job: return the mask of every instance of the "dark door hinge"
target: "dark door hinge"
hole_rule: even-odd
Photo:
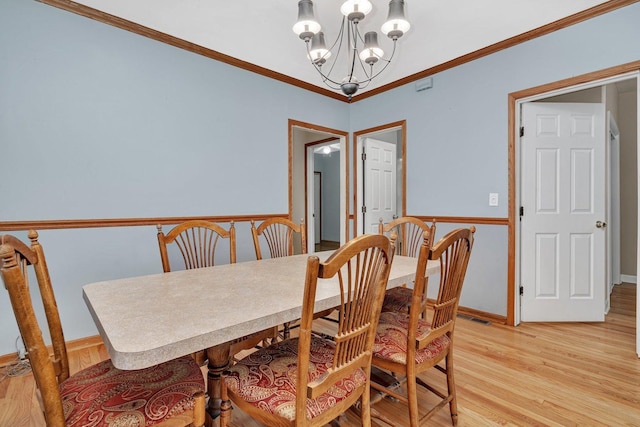
[[[361,211],[362,213],[366,213],[366,206],[362,206]]]
[[[366,153],[363,152],[361,156],[361,159],[364,161],[366,161]]]
[[[520,286],[519,291],[520,296],[523,296],[524,292],[524,287],[522,286]]]
[[[524,208],[522,205],[519,210],[519,216],[522,217],[524,216]]]
[[[523,125],[520,129],[520,137],[523,137],[524,135],[524,129]]]

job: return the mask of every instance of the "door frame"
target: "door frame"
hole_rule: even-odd
[[[309,224],[308,199],[314,195],[308,193],[308,184],[313,182],[313,167],[307,169],[307,156],[305,145],[308,141],[295,140],[294,132],[296,128],[328,137],[339,138],[341,156],[340,161],[340,241],[341,245],[348,241],[349,229],[348,213],[349,201],[349,162],[347,161],[349,144],[348,132],[290,119],[288,123],[288,207],[289,217],[292,221],[297,216],[305,218],[305,223]],[[294,179],[298,183],[304,184],[302,190],[296,186],[294,190]],[[312,253],[314,248],[308,248],[308,252]],[[310,228],[307,226],[307,235]],[[319,135],[318,139],[323,138]]]
[[[509,209],[509,216],[507,300],[507,325],[517,325],[520,321],[520,296],[518,291],[520,279],[520,233],[518,225],[520,198],[520,165],[519,132],[521,120],[521,110],[520,106],[524,103],[616,82],[633,78],[640,84],[639,71],[640,67],[640,61],[631,63],[535,87],[517,92],[510,93],[508,97],[508,131]],[[637,334],[637,347],[640,352],[640,334]],[[640,265],[640,253],[639,251],[637,264]],[[640,248],[640,234],[637,241]],[[640,318],[637,314],[637,323],[640,323]],[[637,178],[640,182],[640,170]],[[637,299],[640,303],[640,294]],[[640,85],[637,91],[640,93]]]
[[[314,170],[314,180],[313,184],[314,192],[313,197],[314,203],[312,213],[314,221],[313,228],[314,226],[314,245],[320,243],[322,239],[322,172]],[[315,235],[316,227],[316,221],[318,224],[318,235]],[[314,205],[317,201],[318,206]],[[306,209],[309,209],[308,205]],[[317,189],[317,195],[316,192],[316,187]]]
[[[615,120],[611,113],[607,111],[607,126],[606,130],[608,139],[610,159],[609,160],[609,166],[611,171],[610,180],[608,184],[609,190],[608,210],[607,215],[608,221],[611,223],[609,227],[607,246],[609,257],[609,262],[610,268],[608,272],[609,288],[609,295],[613,289],[613,285],[622,283],[620,272],[620,246],[621,242],[620,229],[620,144],[620,133]],[[610,298],[607,298],[607,313],[610,308]]]
[[[382,134],[397,131],[401,133],[400,141],[396,144],[400,146],[401,154],[396,156],[397,167],[401,172],[401,179],[396,179],[396,189],[402,192],[401,202],[399,205],[401,212],[400,216],[406,216],[406,120],[402,120],[355,132],[353,133],[353,150],[352,154],[353,164],[353,186],[354,190],[353,203],[353,231],[352,238],[357,236],[361,233],[358,226],[358,219],[361,213],[360,208],[363,204],[362,174],[364,173],[361,160],[362,144],[364,138],[375,138]]]

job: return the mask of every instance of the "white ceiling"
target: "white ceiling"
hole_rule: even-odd
[[[75,0],[81,4],[250,63],[324,88],[322,81],[306,58],[305,44],[291,30],[297,18],[297,0]],[[409,32],[399,39],[397,55],[387,69],[367,89],[372,89],[411,75],[590,8],[608,1],[594,0],[406,0],[406,16],[412,26]],[[338,11],[343,0],[315,0],[314,5],[316,17],[323,27],[328,45],[336,38],[342,14]],[[388,0],[372,0],[374,9],[360,24],[362,32],[379,29],[386,18]],[[381,47],[387,52],[391,51],[391,41],[379,33]],[[346,76],[346,59],[335,68],[342,66]]]

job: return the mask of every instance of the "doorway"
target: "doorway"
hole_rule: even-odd
[[[336,250],[340,245],[340,164],[342,155],[338,138],[329,137],[328,139],[306,144],[307,156],[307,169],[313,170],[314,181],[313,188],[309,187],[307,192],[308,197],[307,206],[310,216],[309,221],[313,220],[313,227],[315,251]]]
[[[304,219],[307,231],[308,253],[315,252],[316,230],[314,216],[314,207],[316,203],[315,190],[315,163],[313,146],[331,145],[335,158],[339,158],[338,177],[331,186],[323,185],[322,190],[323,194],[330,192],[334,195],[338,194],[338,209],[331,212],[335,217],[330,220],[337,224],[339,229],[338,234],[339,243],[343,244],[347,241],[348,229],[348,182],[346,154],[348,150],[348,133],[343,131],[297,121],[290,119],[288,124],[289,128],[289,176],[288,180],[289,192],[289,214],[294,223]],[[324,221],[329,220],[325,215]]]
[[[587,75],[576,78],[574,84],[570,84],[570,79],[563,85],[556,83],[512,94],[509,99],[514,103],[510,108],[510,121],[513,127],[513,133],[510,137],[510,161],[513,165],[514,174],[510,180],[514,202],[510,206],[511,241],[514,266],[515,283],[511,283],[509,301],[514,301],[514,306],[510,310],[508,317],[513,316],[515,325],[521,321],[521,299],[519,289],[521,285],[523,264],[521,244],[522,237],[518,219],[523,201],[521,191],[522,186],[521,155],[519,141],[520,129],[522,118],[521,109],[524,104],[540,101],[571,102],[583,102],[585,97],[596,97],[598,102],[604,103],[608,111],[617,111],[620,117],[627,113],[631,102],[633,113],[630,121],[635,123],[633,130],[627,132],[626,141],[622,144],[633,147],[633,156],[621,154],[621,159],[632,157],[634,165],[632,171],[621,169],[621,186],[631,183],[634,194],[632,208],[626,210],[632,215],[631,219],[622,219],[619,224],[622,236],[632,234],[633,240],[628,249],[633,253],[633,274],[636,275],[638,261],[637,246],[640,241],[637,235],[637,197],[638,193],[637,150],[638,132],[637,127],[638,115],[637,111],[638,97],[638,73],[635,71],[624,74],[622,67],[609,70],[609,77],[601,78],[608,73],[604,72],[593,73],[594,78],[589,79]],[[615,202],[610,201],[605,221],[610,231],[611,221],[615,221],[611,212]],[[613,177],[611,158],[607,149],[607,176]],[[606,187],[607,197],[611,195],[613,180],[607,179]],[[608,276],[615,279],[612,269],[615,263],[607,262]],[[609,247],[607,257],[611,260],[616,252]],[[607,298],[609,294],[610,286],[605,286]],[[621,205],[620,209],[622,218],[625,207]],[[602,311],[607,308],[609,304],[603,304]],[[624,101],[624,107],[617,107]]]

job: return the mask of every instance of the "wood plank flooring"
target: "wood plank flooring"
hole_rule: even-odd
[[[340,242],[322,240],[320,243],[316,243],[315,246],[315,252],[325,251],[338,249],[340,246]]]
[[[460,426],[640,426],[640,363],[635,350],[636,285],[623,284],[615,287],[612,297],[612,308],[604,323],[531,323],[513,327],[484,324],[462,318],[457,321],[455,361]],[[45,426],[37,401],[32,374],[4,379],[0,384],[0,427]],[[72,373],[109,356],[102,345],[71,353]],[[385,399],[374,406],[378,411],[397,421],[397,426],[408,426],[405,405]],[[233,427],[257,427],[261,425],[235,409],[232,420]],[[432,426],[451,426],[448,409],[442,409],[428,424]],[[341,424],[348,427],[361,425],[356,417],[349,412]],[[433,399],[425,393],[420,399],[424,410]],[[423,377],[429,381],[438,381],[442,375],[435,372]],[[374,425],[385,426],[374,419]]]

